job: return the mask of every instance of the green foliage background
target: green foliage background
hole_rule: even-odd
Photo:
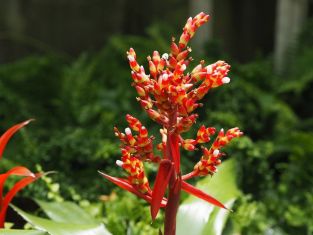
[[[164,26],[156,25],[148,30],[148,38],[130,36],[112,37],[100,52],[92,54],[86,53],[74,60],[55,55],[33,56],[8,64],[0,65],[0,86],[1,128],[2,132],[12,125],[29,118],[37,119],[11,141],[5,153],[3,163],[4,169],[19,163],[35,170],[36,163],[45,171],[54,170],[59,172],[52,176],[54,183],[50,181],[39,181],[23,191],[22,195],[47,200],[65,199],[77,201],[87,208],[99,208],[93,213],[103,220],[112,234],[125,234],[127,230],[132,234],[157,234],[162,215],[157,222],[150,226],[149,209],[138,199],[123,192],[104,180],[96,173],[98,169],[113,175],[121,175],[120,170],[115,165],[115,161],[119,156],[118,140],[114,137],[113,126],[126,127],[124,115],[129,112],[138,117],[149,127],[151,123],[145,116],[136,102],[134,89],[130,87],[131,80],[125,52],[130,45],[136,49],[140,62],[144,63],[147,53],[156,49],[163,53],[168,51],[169,30]],[[313,234],[313,223],[311,217],[313,205],[313,161],[312,157],[313,149],[313,69],[311,65],[313,58],[313,38],[310,23],[300,39],[299,46],[287,71],[281,76],[273,74],[271,58],[259,58],[247,64],[238,64],[230,59],[232,82],[228,85],[211,91],[204,102],[205,106],[200,111],[200,119],[197,125],[204,124],[211,126],[229,128],[238,126],[245,132],[245,136],[230,146],[227,150],[228,155],[236,160],[237,164],[238,185],[243,194],[236,203],[227,226],[243,234]],[[221,52],[211,49],[208,44],[207,63],[211,63],[224,58]],[[200,156],[185,155],[183,169],[188,172]],[[99,201],[99,195],[109,195],[112,190],[118,194],[105,199],[104,203]],[[193,55],[196,64],[200,59],[197,55]]]

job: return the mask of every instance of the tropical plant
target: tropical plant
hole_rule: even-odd
[[[201,12],[197,16],[188,19],[178,43],[172,40],[170,54],[164,53],[161,57],[158,51],[154,51],[152,57],[148,56],[150,75],[146,74],[144,67],[139,65],[136,58],[135,50],[130,48],[127,55],[132,73],[133,84],[139,96],[137,99],[150,118],[161,126],[160,132],[161,136],[161,142],[155,146],[160,153],[155,155],[153,142],[155,138],[149,135],[145,126],[136,118],[127,113],[126,118],[129,125],[125,130],[125,134],[115,127],[115,135],[121,140],[121,160],[117,160],[116,164],[124,169],[128,173],[128,178],[117,178],[100,172],[104,177],[124,189],[134,194],[150,203],[151,220],[155,219],[161,207],[165,207],[164,235],[173,235],[176,231],[176,216],[179,206],[181,190],[222,208],[227,209],[222,203],[208,194],[185,181],[197,176],[215,175],[218,166],[221,162],[221,157],[226,155],[220,150],[234,138],[244,134],[236,127],[225,131],[221,129],[209,149],[202,145],[208,143],[211,137],[216,132],[215,128],[202,125],[197,132],[195,139],[183,138],[181,134],[189,131],[198,118],[198,114],[192,112],[203,105],[199,101],[207,94],[209,90],[230,82],[230,78],[226,76],[230,67],[225,61],[218,61],[213,64],[205,66],[205,62],[201,61],[190,73],[185,71],[192,60],[189,56],[191,48],[186,46],[194,35],[197,29],[209,20],[209,16]],[[180,160],[180,147],[190,152],[201,148],[202,152],[201,160],[197,162],[190,173],[182,175]],[[156,164],[158,169],[153,189],[151,189],[144,167],[144,162]],[[132,130],[136,132],[136,136],[132,134]],[[168,189],[168,197],[164,197]]]

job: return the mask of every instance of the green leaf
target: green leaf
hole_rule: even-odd
[[[94,218],[80,207],[75,204],[71,202],[46,202],[39,200],[35,200],[47,215],[48,217],[54,221],[59,222],[78,224],[84,223],[85,224],[89,224],[98,223]]]
[[[230,212],[224,209],[221,209],[193,196],[189,196],[180,206],[177,216],[177,235],[188,235],[192,233],[194,235],[221,235]],[[240,193],[236,185],[235,161],[231,159],[224,162],[219,168],[219,172],[212,177],[207,177],[199,181],[196,185],[196,187],[211,195],[222,202],[227,208],[231,208],[234,202]]]
[[[51,235],[70,235],[68,234],[75,235],[111,235],[111,233],[106,230],[103,224],[88,223],[84,223],[81,219],[81,223],[78,223],[58,222],[47,219],[45,219],[29,214],[14,206],[12,206],[15,211],[20,215],[29,223],[33,225],[36,229],[48,232]]]
[[[36,230],[24,230],[8,229],[1,229],[0,231],[0,235],[2,234],[5,235],[47,235],[47,233],[45,232],[40,231]]]

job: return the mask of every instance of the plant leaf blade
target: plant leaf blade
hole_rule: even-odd
[[[33,230],[25,230],[9,229],[1,229],[0,231],[0,235],[47,235],[47,233],[43,231]]]
[[[0,159],[1,159],[3,152],[8,142],[13,135],[20,129],[26,125],[33,120],[31,119],[26,121],[25,121],[21,123],[15,125],[8,129],[0,138]]]
[[[51,235],[63,235],[67,234],[76,235],[111,235],[111,233],[107,230],[105,228],[103,224],[86,224],[82,223],[78,224],[58,222],[38,217],[25,212],[22,210],[14,206],[12,206],[15,211],[20,215],[28,222],[33,225],[36,229],[47,232]]]
[[[4,223],[7,209],[9,204],[13,198],[18,192],[29,184],[33,182],[39,178],[43,174],[38,174],[34,176],[36,177],[29,176],[24,178],[20,180],[16,183],[15,184],[6,195],[1,203],[0,222],[0,227],[4,227]]]
[[[149,203],[151,203],[152,199],[151,196],[144,194],[135,189],[134,187],[125,180],[121,178],[113,177],[99,171],[99,172],[102,176],[118,186],[123,189],[128,191],[145,200]],[[164,207],[166,205],[166,201],[167,200],[163,199],[161,205],[161,207]]]
[[[98,222],[89,214],[80,207],[78,206],[74,203],[66,201],[64,202],[47,202],[39,200],[35,200],[37,204],[41,207],[48,217],[54,221],[58,222],[71,223],[75,224],[76,223],[80,224],[82,221],[87,224],[97,224]]]
[[[190,196],[180,205],[177,216],[177,228],[176,235],[189,235],[191,230],[193,235],[221,235],[223,231],[229,215],[228,211],[210,204],[203,200],[193,196]],[[198,182],[196,186],[203,191],[212,195],[220,200],[227,208],[231,208],[234,202],[241,193],[236,184],[236,166],[234,158],[223,162],[223,163],[219,168],[219,172],[213,177],[206,177]]]
[[[227,209],[222,203],[213,197],[201,190],[183,181],[182,182],[182,190],[186,191],[187,193],[191,194],[212,204],[216,206],[220,207],[224,209]]]
[[[153,220],[155,219],[161,206],[162,201],[171,175],[173,172],[173,165],[170,160],[166,159],[163,159],[160,163],[159,167],[154,186],[152,193],[152,198],[150,210],[152,219]]]

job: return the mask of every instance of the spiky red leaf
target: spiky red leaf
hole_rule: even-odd
[[[152,193],[152,198],[150,210],[152,219],[153,220],[155,219],[161,206],[162,201],[167,187],[169,182],[170,177],[173,172],[173,165],[171,161],[167,159],[163,159],[160,163],[157,175],[156,176],[155,182]]]
[[[1,204],[3,197],[2,199],[3,191],[4,184],[7,178],[11,175],[25,176],[35,177],[35,174],[30,171],[30,170],[25,167],[21,166],[18,166],[11,169],[5,173],[4,174],[0,174],[0,202]]]
[[[149,203],[151,203],[152,199],[150,195],[146,194],[144,194],[139,191],[128,182],[127,180],[120,178],[110,176],[102,172],[98,171],[102,176],[110,181],[123,189],[124,189],[147,201]],[[165,207],[167,202],[167,198],[163,198],[161,203],[161,207]]]
[[[40,173],[33,176],[29,176],[18,181],[5,196],[3,201],[2,202],[0,216],[0,228],[3,228],[7,209],[9,204],[15,195],[22,189],[29,184],[33,182],[43,175],[43,174]]]
[[[186,192],[193,195],[210,203],[214,205],[228,210],[221,202],[211,196],[199,189],[189,184],[184,181],[182,181],[182,189]]]
[[[15,125],[8,129],[0,138],[0,159],[1,159],[3,152],[8,142],[13,135],[20,129],[29,123],[32,119],[25,121],[21,123]]]
[[[180,171],[180,159],[179,144],[179,140],[177,135],[173,134],[169,136],[170,148],[171,153],[175,168],[176,172],[179,173]]]

